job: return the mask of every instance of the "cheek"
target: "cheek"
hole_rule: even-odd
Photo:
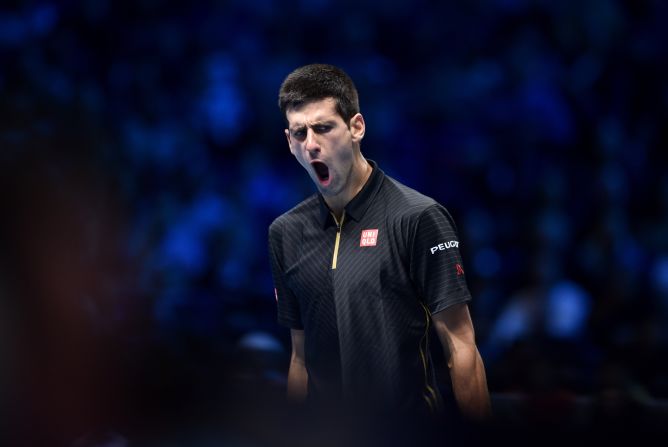
[[[292,144],[288,147],[290,147],[290,151],[297,159],[301,161],[302,157],[301,151],[298,145],[296,144]]]
[[[294,141],[288,140],[288,145],[291,153],[296,156],[299,150],[299,145]]]
[[[336,152],[336,157],[340,163],[344,163],[346,164],[350,162],[354,158],[353,155],[352,145],[347,142],[343,142],[338,148]]]
[[[293,154],[297,160],[304,168],[308,169],[309,167],[309,163],[307,159],[304,155],[304,154],[303,150],[302,152],[299,147],[295,147],[294,150],[291,150]]]

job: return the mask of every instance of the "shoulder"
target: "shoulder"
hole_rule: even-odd
[[[436,200],[415,190],[386,175],[383,191],[387,207],[392,210],[392,215],[401,220],[419,220],[422,214],[431,210],[438,209],[444,209]]]
[[[418,233],[422,236],[436,234],[443,237],[451,237],[456,238],[457,232],[457,227],[453,218],[447,209],[438,201],[411,188],[390,177],[386,177],[387,182],[384,186],[388,220],[390,226],[397,236],[401,238],[407,246],[413,246]]]
[[[291,229],[297,227],[301,227],[307,220],[312,219],[314,215],[317,216],[319,209],[319,201],[316,193],[309,197],[273,220],[269,227],[269,233],[271,237],[278,236],[286,229]]]

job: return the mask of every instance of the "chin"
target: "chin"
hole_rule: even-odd
[[[331,184],[325,187],[318,183],[317,185],[318,189],[324,197],[325,196],[334,196],[338,195],[341,191],[333,187]]]

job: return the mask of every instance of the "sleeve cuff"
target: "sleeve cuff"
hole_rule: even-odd
[[[448,297],[428,304],[427,306],[431,315],[438,313],[456,304],[471,302],[472,298],[469,291],[464,289],[455,294],[456,293],[450,293]]]
[[[286,328],[291,329],[303,330],[304,329],[303,324],[296,320],[294,320],[283,318],[278,318],[277,321],[279,325]]]

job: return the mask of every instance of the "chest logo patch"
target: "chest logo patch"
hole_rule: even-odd
[[[362,231],[361,236],[360,243],[360,247],[376,246],[377,242],[378,234],[378,229],[367,229]]]

